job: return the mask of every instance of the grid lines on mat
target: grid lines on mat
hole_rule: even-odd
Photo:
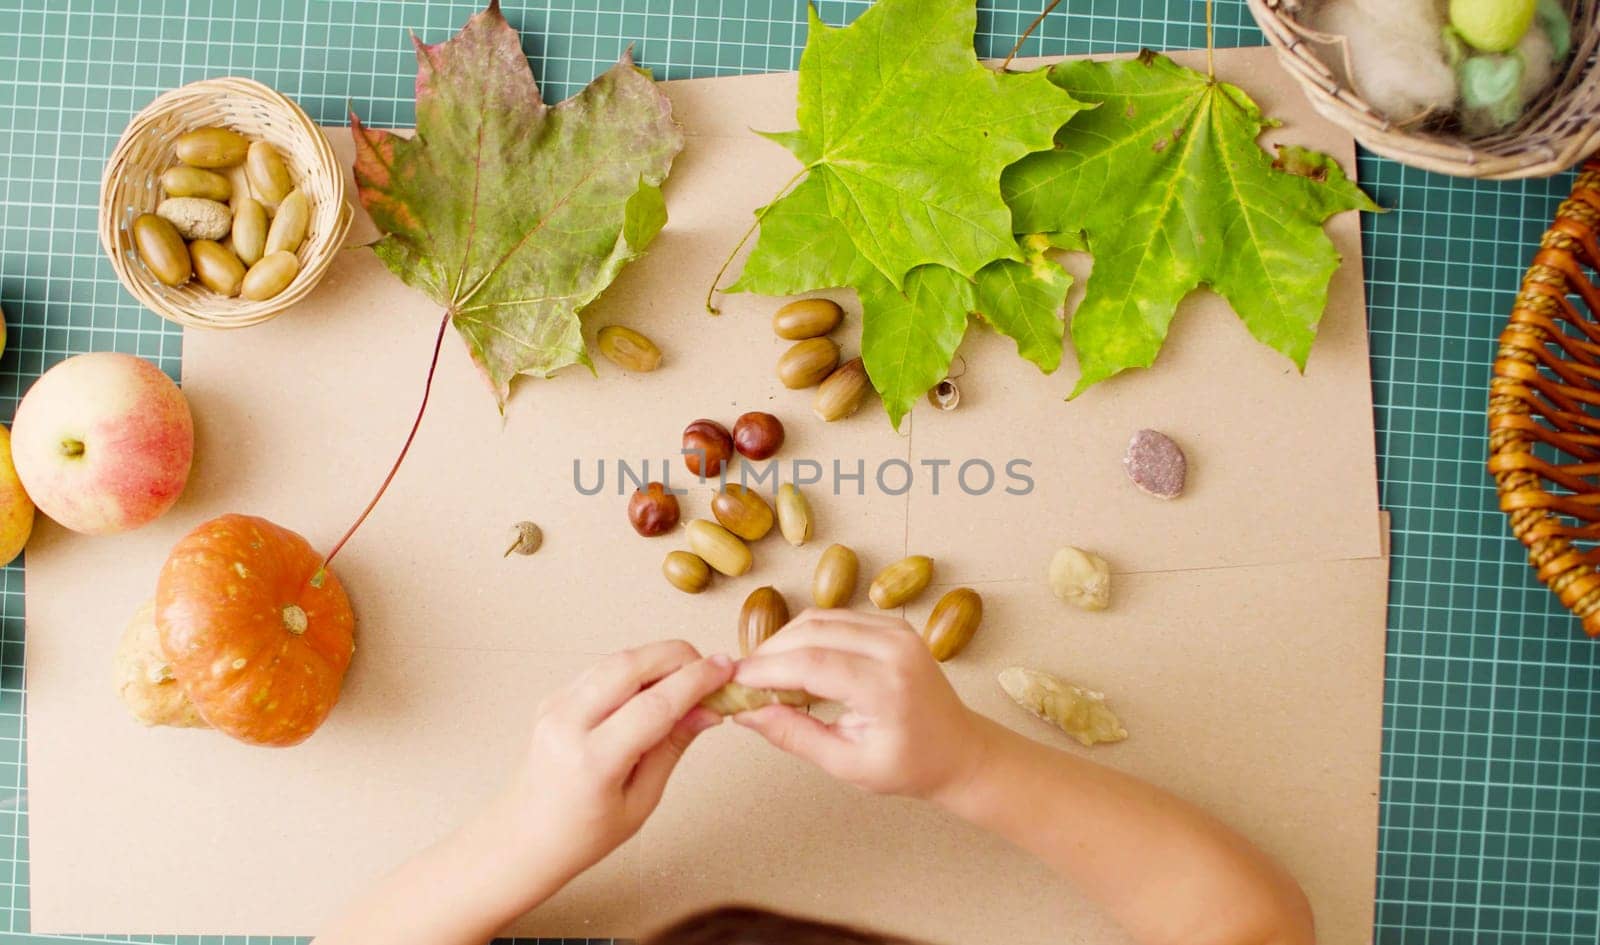
[[[1383,504],[1394,516],[1375,940],[1382,943],[1539,943],[1593,945],[1600,936],[1600,654],[1532,573],[1497,508],[1485,461],[1484,406],[1496,338],[1528,257],[1572,179],[1497,184],[1452,180],[1363,154],[1358,177],[1389,213],[1363,217]],[[42,370],[69,354],[113,348],[150,357],[176,377],[182,336],[126,296],[97,245],[94,220],[101,166],[130,115],[164,89],[220,73],[247,75],[282,90],[322,123],[343,123],[347,102],[378,126],[411,123],[413,66],[407,29],[432,42],[445,37],[479,6],[471,0],[0,0],[0,299],[11,333],[0,367],[0,419],[8,422],[20,394]],[[793,69],[805,37],[801,0],[508,0],[505,5],[549,100],[570,95],[632,44],[637,61],[667,79]],[[0,942],[94,941],[264,945],[292,939],[98,936],[53,939],[29,935],[22,566],[0,574]],[[1027,56],[1203,46],[1204,0],[1074,0],[1054,12],[1022,50]],[[1002,56],[1042,4],[1031,0],[981,1],[979,53]],[[1242,0],[1217,0],[1218,46],[1260,44]],[[849,21],[867,6],[863,0],[819,0],[819,12],[830,24]]]

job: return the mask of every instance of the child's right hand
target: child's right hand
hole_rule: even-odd
[[[806,610],[738,666],[735,680],[748,686],[803,690],[846,706],[846,712],[831,725],[788,706],[771,706],[736,716],[735,721],[759,733],[780,749],[812,762],[833,776],[872,792],[934,798],[959,788],[980,767],[990,728],[959,699],[918,634],[901,618],[843,610]]]

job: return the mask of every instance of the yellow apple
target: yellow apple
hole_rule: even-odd
[[[36,508],[25,490],[12,463],[10,431],[0,424],[0,564],[9,563],[21,553],[31,534]]]

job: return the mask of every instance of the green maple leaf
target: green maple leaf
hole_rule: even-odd
[[[1062,308],[1072,277],[1045,254],[1054,245],[1071,248],[1071,241],[1032,236],[1012,245],[1021,260],[999,259],[981,268],[975,282],[944,266],[917,266],[897,288],[857,251],[844,224],[830,214],[820,183],[807,179],[781,201],[763,210],[760,241],[732,290],[773,295],[791,295],[823,287],[854,287],[863,310],[861,350],[864,365],[896,430],[913,404],[945,375],[965,332],[969,313],[978,315],[1017,342],[1019,353],[1047,373],[1059,366],[1063,340]]]
[[[357,155],[355,174],[361,201],[385,235],[374,247],[379,259],[403,280],[442,304],[503,407],[516,374],[543,376],[570,364],[588,362],[578,316],[645,247],[667,220],[659,187],[683,145],[683,134],[671,117],[669,101],[628,55],[575,96],[551,108],[543,103],[517,35],[493,1],[452,39],[432,46],[417,41],[417,134],[408,140],[364,125],[351,113]]]
[[[1327,155],[1286,147],[1276,162],[1255,140],[1272,123],[1244,92],[1149,52],[1129,61],[1061,63],[1050,70],[1052,80],[1078,98],[1098,105],[1063,128],[1054,151],[1027,156],[1007,171],[1003,186],[1021,232],[1084,232],[1095,262],[1083,302],[1073,315],[1071,330],[1083,374],[1072,396],[1127,368],[1149,366],[1158,354],[1179,301],[1202,284],[1227,298],[1255,338],[1285,354],[1303,371],[1327,298],[1328,284],[1341,259],[1321,225],[1334,214],[1351,209],[1379,210]]]
[[[822,191],[829,215],[842,223],[861,256],[899,289],[910,271],[924,265],[943,265],[970,279],[995,259],[1021,259],[999,183],[1002,170],[1025,154],[1050,148],[1057,129],[1083,107],[1041,73],[1000,74],[979,64],[972,46],[977,17],[973,0],[879,0],[847,28],[831,28],[809,7],[809,37],[800,62],[798,131],[769,136],[791,150],[808,169],[807,184]]]

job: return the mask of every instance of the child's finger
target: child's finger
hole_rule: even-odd
[[[754,711],[742,713],[734,717],[735,722],[758,733],[773,745],[781,750],[811,762],[829,773],[842,777],[851,761],[853,747],[828,726],[812,716],[785,705],[771,705]]]
[[[587,729],[595,727],[644,688],[700,658],[699,651],[681,639],[657,642],[611,655],[589,669],[574,683],[558,711]]]
[[[627,786],[653,807],[663,793],[672,772],[697,735],[723,722],[721,717],[707,710],[697,708],[676,723],[666,738],[645,753],[640,759]]]
[[[883,688],[879,683],[885,664],[877,657],[825,647],[807,647],[769,652],[764,647],[739,664],[735,677],[742,684],[756,688],[795,689],[803,690],[821,698],[839,702],[859,710],[869,709]]]
[[[688,716],[701,700],[728,681],[733,676],[733,664],[729,657],[718,655],[689,663],[635,695],[595,728],[596,748],[606,758],[630,768],[644,754],[667,738],[679,721]]]

